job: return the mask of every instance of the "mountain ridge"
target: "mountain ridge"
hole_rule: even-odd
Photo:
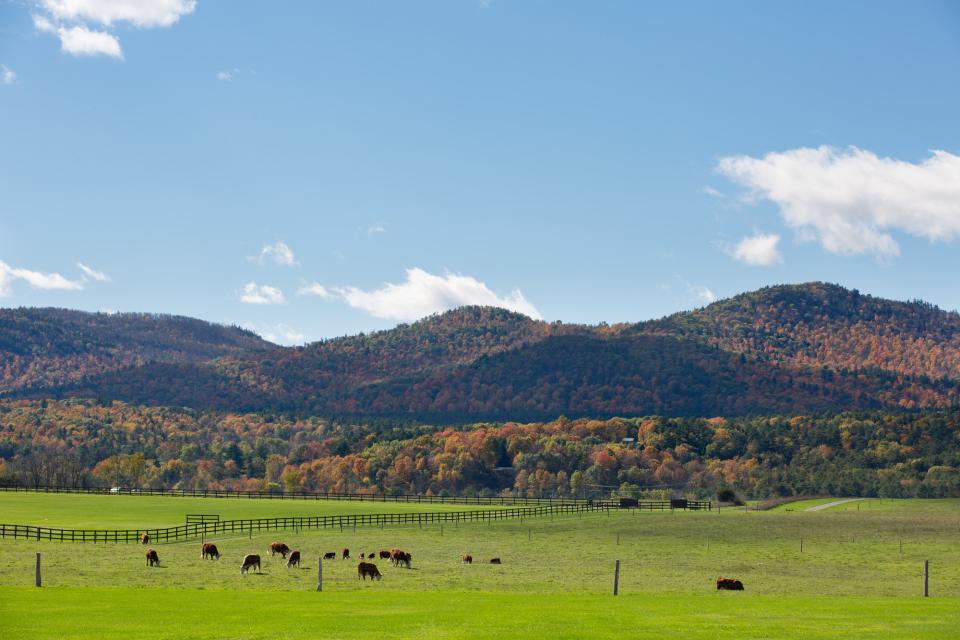
[[[593,326],[534,320],[517,313],[490,307],[464,307],[382,331],[320,341],[302,347],[234,348],[214,357],[156,359],[98,371],[56,386],[4,391],[19,395],[113,399],[142,404],[243,411],[282,411],[321,415],[428,417],[453,421],[598,415],[719,415],[824,410],[945,408],[960,405],[960,314],[941,310],[927,303],[885,300],[824,282],[764,287],[698,309],[644,322]]]

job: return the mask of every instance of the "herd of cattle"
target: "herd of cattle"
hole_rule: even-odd
[[[358,579],[382,580],[382,575],[377,566],[366,560],[383,559],[388,560],[396,567],[411,568],[412,554],[396,548],[389,551],[381,550],[377,553],[373,552],[359,554]],[[300,566],[301,554],[299,550],[293,550],[284,543],[275,541],[268,546],[271,556],[280,555],[282,559],[287,559],[287,567],[291,568]],[[716,590],[744,591],[744,586],[741,580],[719,577],[716,581]],[[242,575],[252,568],[260,572],[261,557],[256,554],[248,554],[244,556],[240,571]],[[219,560],[221,555],[216,545],[212,543],[202,543],[201,558]],[[149,547],[146,551],[147,566],[159,566],[160,562],[159,557],[155,549]],[[336,560],[337,552],[327,552],[323,555],[322,560]],[[344,547],[340,553],[342,561],[350,559],[350,550]],[[473,564],[473,559],[470,554],[462,554],[461,561],[466,564]],[[143,545],[150,544],[149,534],[142,534],[140,540]],[[489,560],[490,564],[502,565],[500,557],[494,557]]]
[[[358,578],[365,581],[367,577],[378,580],[382,579],[382,575],[376,565],[365,560],[372,560],[377,558],[389,560],[396,567],[411,568],[412,553],[395,548],[389,551],[381,550],[377,552],[359,553]],[[300,566],[301,554],[300,550],[293,550],[283,542],[274,541],[269,546],[270,556],[280,555],[282,559],[287,559],[287,567],[291,568]],[[260,570],[261,557],[256,554],[246,554],[243,559],[240,570],[241,576],[251,569]],[[203,542],[201,550],[201,559],[219,560],[221,556],[216,544]],[[148,566],[159,566],[160,562],[157,550],[148,547],[145,554]],[[322,560],[334,560],[337,556],[337,552],[327,552],[322,556]],[[341,552],[341,560],[351,559],[349,548],[343,548]],[[460,559],[467,564],[472,564],[473,558],[468,554],[463,554]],[[145,545],[149,544],[150,538],[148,534],[142,534],[139,541]],[[502,564],[500,557],[490,559],[490,564]]]

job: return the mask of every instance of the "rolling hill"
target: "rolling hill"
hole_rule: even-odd
[[[236,327],[228,327],[186,317],[137,313],[91,313],[55,308],[0,308],[0,393],[9,394],[26,388],[33,391],[52,390],[102,373],[143,365],[151,362],[186,363],[206,361],[226,355],[265,351],[276,347],[250,332]]]
[[[500,309],[466,307],[385,331],[329,340],[298,348],[267,348],[250,334],[236,335],[221,327],[234,341],[207,342],[208,353],[197,349],[182,357],[148,357],[150,342],[138,361],[90,370],[86,376],[51,378],[48,384],[5,388],[21,394],[119,399],[138,404],[249,411],[275,411],[322,415],[382,416],[462,422],[484,419],[546,419],[558,416],[665,415],[720,415],[890,408],[940,408],[960,405],[960,316],[925,303],[883,300],[828,283],[774,286],[723,300],[698,310],[638,324],[587,326],[537,321]],[[137,353],[137,336],[130,332],[127,353]]]

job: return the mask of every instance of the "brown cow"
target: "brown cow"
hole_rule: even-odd
[[[248,554],[244,556],[243,561],[241,568],[241,574],[245,574],[248,569],[255,567],[258,573],[260,572],[260,564],[261,560],[259,555],[253,554]]]
[[[290,568],[294,566],[299,566],[300,564],[301,555],[299,550],[295,550],[290,553],[290,557],[287,563],[287,567]]]
[[[140,540],[141,544],[147,545],[150,541],[150,536],[146,533],[144,533],[140,535]]]
[[[286,555],[290,552],[290,548],[284,543],[275,541],[271,543],[269,549],[272,557],[273,556],[278,553],[283,557],[281,558],[286,558]]]
[[[373,580],[382,580],[382,575],[375,564],[366,562],[360,562],[358,565],[358,579],[362,579],[365,581],[368,575]]]
[[[216,545],[212,543],[202,543],[202,558],[205,559],[207,558],[219,560],[220,558],[220,553]]]
[[[489,562],[491,564],[495,564],[499,565],[502,564],[501,559],[498,557],[494,557],[496,558],[492,558]]]
[[[342,551],[342,559],[346,560],[350,558],[350,552],[348,548],[343,548]]]
[[[463,554],[461,558],[463,563],[470,564],[472,564],[472,556],[468,554]]]
[[[323,559],[326,560],[331,559],[335,559],[336,557],[336,552],[328,552],[324,554]]]
[[[716,583],[716,588],[719,590],[731,590],[740,591],[744,590],[743,584],[740,580],[718,577]]]
[[[381,550],[379,553],[379,558],[382,559],[390,559],[391,557],[391,551]]]
[[[398,549],[391,550],[391,561],[395,566],[399,566],[402,564],[409,569],[411,564],[412,556],[409,552],[405,552]]]
[[[145,555],[146,555],[147,565],[152,567],[153,566],[159,566],[160,564],[159,558],[157,552],[152,548],[148,548]]]

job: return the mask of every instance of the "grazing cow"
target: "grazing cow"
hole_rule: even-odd
[[[148,548],[145,555],[146,555],[147,565],[152,567],[153,566],[159,566],[160,564],[159,558],[157,552],[152,548]]]
[[[241,574],[245,574],[248,569],[252,568],[256,568],[257,572],[260,572],[260,564],[261,560],[259,555],[249,554],[244,557],[243,562],[241,568]]]
[[[216,545],[212,543],[202,543],[202,558],[205,559],[207,558],[219,560],[220,558],[220,553]]]
[[[364,552],[361,552],[359,558],[360,560],[364,560],[366,557]]]
[[[273,556],[278,553],[283,557],[281,558],[286,558],[286,555],[290,552],[290,548],[284,543],[274,541],[276,542],[271,543],[269,549],[272,557]]]
[[[326,560],[335,559],[336,557],[336,552],[328,552],[324,554],[323,559]]]
[[[366,562],[360,562],[358,565],[358,579],[362,579],[365,581],[368,575],[373,580],[382,580],[382,575],[375,564]]]
[[[390,559],[391,557],[391,551],[381,550],[379,553],[379,558],[382,559]]]
[[[499,565],[502,564],[501,559],[498,557],[494,557],[496,558],[492,558],[489,562],[491,564],[495,564]]]
[[[399,566],[402,564],[409,569],[411,564],[412,556],[409,552],[405,552],[398,549],[391,550],[391,561],[395,566]]]
[[[350,558],[350,552],[348,548],[343,548],[342,551],[342,559],[346,560]]]
[[[141,544],[145,545],[149,544],[150,540],[150,536],[146,533],[144,533],[140,535],[140,540]]]
[[[375,558],[375,553],[373,552],[371,552],[367,554],[367,558],[372,560],[373,559]]]
[[[463,554],[461,558],[463,563],[470,564],[472,564],[472,556],[468,554]]]
[[[716,588],[719,590],[728,590],[743,591],[744,589],[743,583],[739,580],[726,578],[718,577],[716,583]]]
[[[301,555],[299,550],[295,550],[290,553],[290,557],[287,563],[287,567],[290,568],[294,566],[299,566],[300,564]]]

